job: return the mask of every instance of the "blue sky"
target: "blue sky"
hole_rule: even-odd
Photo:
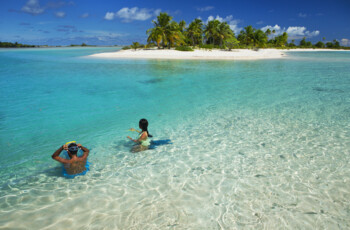
[[[129,44],[134,40],[145,44],[146,38],[146,30],[153,26],[151,22],[159,12],[167,12],[177,21],[184,20],[188,23],[199,17],[205,22],[214,19],[228,22],[237,35],[241,29],[249,25],[266,30],[267,28],[276,29],[276,34],[288,32],[290,39],[300,40],[304,36],[312,42],[320,41],[324,36],[328,42],[337,39],[343,45],[350,46],[350,0],[339,0],[327,1],[317,0],[269,1],[253,0],[239,1],[219,0],[215,1],[203,0],[186,1],[182,0],[173,1],[137,0],[101,0],[97,1],[81,0],[64,1],[58,0],[0,0],[1,5],[0,14],[0,41],[5,41],[41,45],[65,45],[85,43],[95,45],[120,45]]]

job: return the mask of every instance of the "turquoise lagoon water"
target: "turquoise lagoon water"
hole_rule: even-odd
[[[350,52],[288,52],[286,58],[278,60],[237,61],[125,60],[108,60],[88,58],[89,54],[117,50],[113,48],[60,48],[54,49],[0,49],[0,229],[234,229],[350,229]],[[91,149],[89,159],[92,163],[91,170],[84,176],[69,179],[63,178],[61,165],[51,159],[51,154],[64,143],[73,139]],[[134,154],[130,152],[131,144],[126,138],[130,127],[137,127],[139,118],[149,119],[149,130],[156,140],[171,139],[173,144]]]

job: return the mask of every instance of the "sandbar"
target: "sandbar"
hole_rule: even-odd
[[[283,58],[287,56],[287,52],[294,51],[336,51],[332,49],[261,49],[257,50],[243,49],[234,49],[230,51],[226,50],[212,49],[213,50],[203,49],[197,49],[193,51],[179,51],[172,49],[130,49],[128,50],[119,50],[115,52],[111,52],[101,53],[90,55],[88,57],[96,58],[111,59],[178,59],[209,60],[248,60],[271,59],[278,59]]]
[[[230,51],[226,50],[219,50],[215,49],[211,50],[197,49],[193,51],[179,51],[172,49],[138,49],[136,50],[131,49],[127,50],[122,50],[115,52],[98,53],[98,54],[89,55],[89,57],[97,58],[118,59],[175,59],[214,60],[246,60],[269,59],[277,59],[281,58],[285,55],[284,51],[279,50],[275,49],[261,49],[257,51],[245,49],[235,49]]]

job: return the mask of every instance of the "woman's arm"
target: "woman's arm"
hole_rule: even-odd
[[[133,128],[130,128],[129,131],[135,131],[139,133],[140,133],[142,132]]]
[[[138,140],[135,140],[133,139],[129,136],[127,136],[127,138],[134,142],[138,142]]]
[[[137,142],[141,142],[143,140],[147,139],[148,135],[147,136],[147,132],[143,132],[141,136],[137,139],[133,139],[129,136],[126,137],[128,138],[132,141]]]

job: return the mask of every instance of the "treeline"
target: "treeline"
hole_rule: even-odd
[[[85,43],[80,44],[82,45],[72,44],[71,43],[70,47],[96,47],[96,45],[88,45]]]
[[[34,45],[28,45],[15,42],[16,43],[6,42],[0,42],[0,47],[3,48],[18,48],[33,47],[37,47]]]
[[[208,21],[206,24],[200,19],[195,19],[188,26],[184,20],[183,20],[178,23],[172,20],[173,18],[166,13],[160,13],[156,20],[152,21],[154,26],[146,31],[147,36],[147,45],[143,45],[135,42],[130,46],[123,47],[125,49],[147,47],[169,48],[174,47],[180,50],[190,46],[194,48],[218,48],[223,49],[246,48],[332,48],[345,48],[349,49],[349,47],[344,47],[340,46],[339,42],[335,40],[327,43],[319,42],[313,44],[305,38],[302,39],[299,44],[295,44],[295,39],[288,43],[288,35],[285,31],[282,35],[275,35],[276,31],[268,29],[264,31],[254,28],[250,25],[246,27],[236,36],[234,32],[230,27],[227,22],[221,22],[217,20]]]

